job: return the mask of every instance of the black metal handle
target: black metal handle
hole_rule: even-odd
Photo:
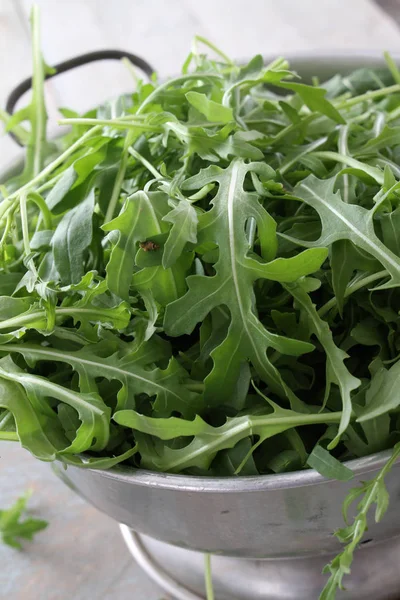
[[[83,54],[54,65],[55,72],[51,74],[46,74],[45,79],[49,79],[62,73],[95,61],[104,60],[119,60],[125,57],[134,65],[144,72],[149,77],[153,74],[154,70],[150,64],[142,58],[131,53],[118,50],[101,50]],[[11,115],[13,114],[16,104],[23,94],[31,88],[32,82],[31,76],[20,83],[8,96],[5,109]],[[11,131],[9,134],[18,145],[23,146],[16,136]]]

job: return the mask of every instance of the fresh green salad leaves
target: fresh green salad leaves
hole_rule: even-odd
[[[400,134],[400,77],[391,58],[378,76],[367,68],[343,78],[339,74],[320,87],[300,80],[283,58],[265,66],[260,55],[241,67],[209,44],[217,59],[198,53],[198,38],[180,76],[160,83],[139,81],[134,92],[82,116],[63,110],[70,131],[50,143],[45,139],[44,64],[38,44],[38,15],[33,11],[34,64],[33,93],[30,105],[4,121],[27,145],[26,168],[1,185],[0,220],[0,439],[17,440],[38,458],[88,467],[108,468],[120,462],[165,471],[212,475],[264,474],[313,467],[326,476],[345,480],[352,476],[342,461],[391,447],[398,441],[400,398]],[[339,575],[334,561],[331,568],[335,590],[345,571],[342,560]],[[359,540],[354,537],[346,561]]]
[[[48,526],[46,521],[31,517],[23,518],[26,511],[26,505],[32,493],[29,492],[18,499],[13,506],[6,510],[0,510],[0,535],[4,543],[17,549],[22,549],[22,545],[20,540],[32,540],[34,535]]]

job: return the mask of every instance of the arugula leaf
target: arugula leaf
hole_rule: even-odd
[[[342,481],[348,481],[354,477],[354,473],[347,467],[335,458],[324,448],[320,445],[316,445],[307,460],[307,464],[312,468],[313,468],[322,475],[331,479],[334,479]]]
[[[390,369],[380,368],[374,375],[371,380],[370,386],[366,393],[366,407],[360,411],[357,421],[363,422],[377,417],[397,408],[400,404],[399,390],[400,380],[400,363],[396,362]]]
[[[185,94],[189,103],[193,106],[200,112],[205,115],[208,120],[212,122],[218,122],[227,123],[233,120],[233,112],[231,108],[222,105],[210,99],[205,95],[194,91],[191,91]]]
[[[275,251],[274,241],[275,231],[273,220],[259,203],[256,196],[245,192],[243,188],[245,176],[249,171],[261,169],[268,177],[274,174],[263,167],[236,160],[225,170],[212,167],[185,182],[184,189],[194,189],[202,187],[211,181],[218,181],[220,188],[213,201],[213,209],[199,217],[199,243],[212,242],[219,245],[219,259],[214,266],[216,273],[215,277],[192,276],[188,278],[189,292],[182,298],[167,306],[165,317],[165,329],[169,335],[187,334],[214,308],[224,304],[230,309],[231,321],[227,337],[211,354],[214,364],[213,370],[205,381],[206,389],[205,394],[207,403],[227,400],[232,392],[241,362],[250,359],[260,376],[279,394],[286,396],[285,385],[278,372],[267,358],[267,349],[271,347],[283,353],[298,355],[313,349],[311,345],[270,333],[258,320],[252,309],[252,285],[256,279],[263,278],[275,281],[293,281],[318,269],[326,257],[326,250],[322,247],[311,254],[306,252],[289,259],[279,258],[268,263],[264,263],[247,256],[249,248],[244,229],[245,221],[251,217],[256,220],[264,255],[272,257]]]
[[[79,282],[84,273],[85,254],[92,240],[93,231],[92,228],[92,223],[94,207],[94,190],[92,189],[86,199],[76,207],[65,214],[55,230],[52,240],[52,248],[55,266],[60,276],[62,283],[66,285]]]
[[[33,492],[28,492],[16,501],[13,506],[6,510],[0,510],[0,534],[4,543],[16,549],[22,549],[21,539],[28,540],[32,540],[34,535],[48,526],[46,521],[32,517],[28,517],[23,520],[23,516],[26,510],[26,505]]]
[[[301,285],[297,285],[287,286],[288,291],[292,294],[301,311],[301,318],[304,318],[311,334],[315,335],[324,348],[326,355],[326,380],[325,401],[329,396],[332,382],[339,386],[343,405],[342,412],[342,417],[337,436],[328,447],[330,449],[335,447],[339,441],[340,437],[347,428],[351,418],[352,408],[351,392],[360,386],[361,381],[350,373],[343,361],[349,356],[335,344],[328,323],[320,318],[309,296],[305,290]]]
[[[350,491],[343,505],[344,520],[347,522],[347,511],[352,503],[361,496],[357,509],[357,513],[352,524],[337,531],[336,536],[345,546],[342,552],[335,557],[323,571],[331,575],[320,596],[320,600],[335,600],[337,589],[344,589],[342,582],[344,576],[350,573],[350,569],[355,551],[367,530],[367,516],[372,506],[376,504],[375,521],[379,522],[387,510],[389,498],[385,485],[385,478],[400,454],[400,445],[396,444],[391,457],[375,478]]]
[[[115,380],[119,381],[122,385],[117,397],[117,408],[122,409],[130,405],[135,406],[135,394],[146,393],[150,396],[156,396],[154,407],[155,412],[161,416],[167,415],[176,410],[189,417],[195,414],[202,404],[201,395],[189,391],[181,382],[187,375],[185,371],[172,356],[166,369],[155,368],[150,371],[149,367],[159,359],[159,351],[163,353],[163,347],[157,348],[157,343],[154,339],[154,344],[136,349],[121,356],[117,353],[108,354],[107,349],[108,344],[101,343],[84,347],[77,351],[71,352],[38,346],[25,344],[16,345],[8,344],[7,349],[11,352],[21,353],[29,362],[47,360],[45,361],[68,363],[79,375],[82,389],[91,392],[95,388],[95,378],[103,377],[110,381]],[[40,385],[36,380],[20,375],[21,385]],[[61,390],[55,390],[51,385],[49,391],[62,395]],[[14,377],[0,373],[0,377]],[[101,411],[99,417],[103,423],[103,415]],[[73,400],[60,398],[62,401]],[[18,376],[13,378],[18,381]],[[93,398],[94,404],[97,399]]]
[[[173,223],[164,247],[162,262],[164,269],[171,267],[178,259],[181,255],[185,246],[189,242],[193,244],[197,243],[197,228],[198,218],[195,210],[188,200],[182,199],[173,210],[163,217],[163,221]]]
[[[187,421],[173,417],[167,419],[147,417],[130,410],[115,412],[114,419],[117,423],[131,428],[147,436],[136,436],[144,467],[164,471],[178,472],[191,467],[208,468],[218,451],[233,447],[241,440],[251,435],[259,436],[263,441],[299,424],[310,424],[322,421],[336,422],[341,415],[337,413],[331,413],[324,415],[307,415],[290,410],[283,409],[273,402],[268,400],[273,409],[272,413],[262,416],[253,416],[247,415],[240,417],[228,418],[226,423],[218,427],[212,427],[197,415],[194,421]],[[157,438],[164,440],[169,440],[181,437],[194,437],[190,443],[182,448],[175,449],[157,442]]]
[[[340,198],[339,192],[334,193],[335,177],[327,180],[320,180],[311,175],[295,188],[295,194],[306,203],[317,210],[320,216],[322,224],[322,232],[320,238],[315,242],[306,242],[289,238],[301,245],[310,247],[328,245],[340,239],[346,239],[352,242],[359,248],[375,257],[386,269],[391,277],[390,281],[379,288],[383,289],[400,285],[400,259],[380,241],[375,232],[373,223],[374,209],[368,210],[361,206],[357,206],[344,203]]]
[[[143,243],[151,241],[152,236],[157,235],[168,229],[167,225],[162,226],[162,217],[166,215],[168,208],[165,199],[165,195],[160,193],[151,194],[140,191],[128,198],[126,203],[119,216],[112,221],[102,226],[103,231],[119,231],[119,240],[113,247],[107,269],[107,283],[110,290],[124,300],[129,300],[129,290],[131,285],[135,262],[135,256],[141,242]]]

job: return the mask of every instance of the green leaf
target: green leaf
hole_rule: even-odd
[[[117,406],[119,410],[129,406],[135,406],[135,396],[144,393],[151,397],[155,395],[154,411],[161,416],[165,416],[176,410],[189,417],[195,414],[203,404],[200,394],[189,391],[181,381],[188,378],[187,373],[174,358],[170,358],[167,369],[151,368],[151,364],[160,360],[160,356],[166,356],[165,347],[154,340],[154,344],[149,344],[124,355],[114,354],[104,355],[108,345],[101,343],[72,352],[26,344],[12,345],[8,346],[9,351],[22,354],[27,361],[44,361],[67,363],[79,374],[81,382],[81,390],[93,389],[95,378],[101,377],[111,381],[115,380],[120,382],[122,386],[119,392]],[[103,415],[98,412],[101,423],[103,423]],[[48,385],[44,382],[43,389]],[[96,403],[95,396],[92,401]]]
[[[369,271],[379,268],[379,263],[370,256],[366,255],[350,241],[347,239],[341,239],[332,243],[330,260],[332,272],[332,283],[340,315],[343,315],[343,309],[346,290],[353,274],[357,270]]]
[[[7,371],[0,367],[0,378],[17,383],[24,388],[28,398],[33,405],[43,407],[43,413],[47,412],[46,403],[46,398],[53,398],[68,405],[77,411],[81,424],[71,444],[59,451],[65,453],[76,454],[92,449],[96,451],[104,449],[108,443],[109,433],[110,410],[96,393],[92,392],[86,393],[79,393],[65,388],[42,377],[25,373],[19,369],[9,360],[7,364]]]
[[[307,464],[325,477],[336,480],[347,481],[354,477],[354,473],[334,457],[320,445],[316,445],[307,460]]]
[[[114,414],[114,420],[121,425],[132,428],[135,432],[146,433],[146,437],[136,436],[144,467],[161,471],[179,472],[190,467],[195,467],[207,469],[218,451],[225,449],[233,448],[239,441],[251,435],[255,435],[265,440],[297,425],[318,422],[322,415],[307,415],[290,410],[283,409],[274,403],[269,401],[274,411],[270,414],[259,416],[246,415],[241,417],[228,418],[225,424],[218,427],[214,427],[208,424],[198,415],[193,421],[187,421],[173,417],[167,419],[147,417],[132,410],[119,411]],[[193,437],[192,441],[182,448],[175,449],[160,443],[155,438],[162,440],[171,440],[180,437]],[[323,416],[335,422],[339,415],[333,413]]]
[[[400,127],[391,127],[387,125],[383,129],[380,134],[373,139],[371,139],[363,146],[357,151],[356,156],[362,156],[375,153],[379,151],[384,148],[395,146],[400,144]]]
[[[400,256],[400,206],[393,211],[389,213],[385,213],[379,216],[379,222],[381,226],[382,232],[382,237],[383,241],[387,247],[391,251],[398,256]]]
[[[214,266],[216,274],[212,277],[195,275],[188,278],[189,292],[182,298],[167,306],[165,316],[165,328],[167,333],[174,336],[191,333],[198,322],[202,321],[213,308],[224,305],[229,308],[231,319],[228,334],[224,340],[211,354],[215,366],[206,380],[206,399],[209,404],[227,401],[234,388],[241,362],[250,359],[259,375],[270,385],[271,389],[284,397],[290,395],[277,370],[267,358],[267,349],[271,347],[285,354],[298,355],[312,350],[312,346],[304,342],[279,336],[268,331],[257,318],[252,308],[252,292],[254,281],[261,278],[282,282],[295,280],[318,269],[327,256],[325,248],[317,249],[314,254],[304,253],[289,259],[279,258],[268,263],[247,256],[249,247],[244,228],[246,221],[251,217],[255,219],[262,248],[272,258],[275,247],[273,240],[276,234],[273,220],[259,202],[256,195],[243,191],[244,180],[247,172],[259,170],[263,173],[273,175],[264,165],[248,165],[237,159],[225,170],[211,167],[185,182],[185,189],[199,189],[211,181],[219,182],[219,190],[213,201],[213,208],[199,218],[199,242],[215,242],[219,247],[219,260]]]
[[[329,396],[330,388],[332,383],[336,384],[340,390],[342,402],[342,416],[337,436],[328,446],[329,449],[334,448],[339,441],[341,436],[345,431],[350,421],[352,410],[352,405],[351,392],[360,386],[361,381],[352,375],[346,366],[344,361],[348,358],[348,355],[336,345],[333,339],[332,333],[327,322],[320,318],[316,309],[309,296],[301,285],[292,285],[287,287],[288,291],[292,294],[301,312],[301,318],[305,319],[311,334],[315,335],[323,347],[326,354],[326,385],[325,398]]]
[[[218,122],[227,123],[233,120],[233,112],[231,108],[222,105],[210,99],[205,95],[197,92],[192,91],[186,93],[186,97],[189,103],[193,106],[211,122]]]
[[[76,207],[65,214],[58,225],[54,233],[52,240],[52,248],[55,265],[64,285],[78,282],[84,274],[85,256],[87,250],[92,240],[93,232],[92,223],[95,197],[93,188],[86,199]]]
[[[372,377],[370,386],[366,394],[366,404],[365,408],[361,410],[358,416],[358,421],[363,422],[377,417],[397,408],[400,404],[399,386],[400,384],[400,362],[397,362],[389,369],[382,368]]]
[[[107,266],[107,283],[110,290],[124,300],[129,300],[129,290],[131,285],[135,262],[135,256],[140,243],[151,241],[152,235],[157,235],[168,229],[168,225],[162,225],[162,218],[169,211],[164,193],[147,193],[139,191],[128,198],[124,207],[119,216],[101,228],[105,231],[119,231],[118,243],[113,244],[110,260]]]
[[[325,89],[313,86],[309,86],[302,83],[289,82],[280,82],[276,84],[286,89],[288,89],[298,94],[302,100],[311,110],[325,115],[334,121],[341,124],[346,122],[342,115],[340,113],[326,97],[326,91]]]
[[[350,491],[344,502],[344,508],[345,520],[350,504],[361,496],[361,500],[357,506],[357,513],[352,524],[346,528],[337,530],[336,535],[341,542],[346,544],[343,550],[325,567],[324,572],[331,574],[320,596],[320,600],[335,600],[337,589],[344,589],[342,583],[343,578],[350,573],[350,569],[355,551],[367,530],[367,516],[372,506],[376,504],[375,519],[377,523],[383,516],[388,506],[388,497],[384,481],[386,476],[390,472],[400,453],[400,445],[397,443],[390,458],[375,478]]]
[[[28,540],[32,540],[34,535],[48,526],[47,522],[43,520],[31,517],[23,518],[26,508],[27,503],[31,495],[30,491],[17,500],[9,509],[4,510],[0,510],[0,534],[4,543],[16,549],[22,549],[20,539]]]
[[[182,199],[173,210],[164,216],[162,220],[173,224],[164,246],[162,261],[162,265],[164,269],[171,267],[178,259],[181,255],[187,243],[191,243],[195,244],[197,241],[197,227],[198,219],[196,211],[187,199]]]
[[[48,420],[45,415],[38,413],[34,408],[28,399],[23,389],[15,382],[0,377],[0,406],[10,411],[15,421],[18,438],[22,446],[40,460],[51,461],[55,459],[57,455],[57,450],[49,439],[45,431]],[[2,432],[0,429],[0,439],[2,439]]]
[[[320,238],[315,242],[306,242],[298,240],[299,244],[307,247],[328,245],[345,238],[350,241],[356,246],[376,258],[387,270],[391,278],[390,282],[379,288],[381,289],[400,285],[400,259],[381,242],[375,233],[373,221],[374,209],[368,210],[363,207],[344,203],[341,199],[339,192],[334,193],[335,179],[321,180],[311,175],[296,187],[295,194],[307,204],[319,212],[322,224],[322,232]]]

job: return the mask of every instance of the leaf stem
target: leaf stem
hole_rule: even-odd
[[[95,126],[89,130],[73,144],[49,164],[38,174],[20,188],[12,193],[4,200],[0,204],[0,219],[2,219],[7,212],[15,207],[16,201],[21,194],[32,189],[48,175],[55,170],[58,166],[62,164],[66,158],[73,154],[82,144],[94,134],[101,130],[101,126]]]
[[[329,151],[316,151],[311,154],[318,158],[330,160],[342,163],[352,168],[356,169],[361,170],[367,173],[373,178],[382,186],[384,182],[384,178],[383,174],[380,170],[365,164],[349,156],[344,155],[337,152]],[[365,170],[367,166],[368,170]]]
[[[37,176],[42,168],[43,162],[44,146],[46,135],[46,109],[44,103],[44,62],[41,54],[40,45],[40,18],[39,7],[35,4],[33,4],[31,13],[32,31],[33,61],[32,96],[32,110],[34,114],[31,119],[32,125],[33,159],[33,176]]]
[[[388,51],[384,51],[384,57],[388,67],[391,73],[394,80],[397,84],[400,84],[400,72],[395,62],[392,57]]]
[[[344,293],[344,297],[347,297],[353,293],[375,281],[383,278],[388,276],[387,270],[383,270],[353,282],[349,284]],[[321,307],[318,311],[319,316],[322,317],[335,307],[337,303],[336,297],[332,297],[326,304]]]
[[[161,180],[163,178],[161,174],[152,166],[150,162],[146,159],[138,152],[134,149],[133,148],[129,148],[128,152],[134,157],[142,163],[157,180]]]
[[[50,230],[52,227],[52,214],[44,200],[39,194],[35,193],[29,193],[27,196],[27,200],[30,200],[35,203],[41,212],[45,228]]]
[[[197,46],[196,41],[201,43],[212,50],[224,60],[228,64],[233,67],[236,67],[235,63],[221,50],[215,45],[204,37],[197,34],[194,38],[192,46],[193,52],[194,54],[198,54],[197,50]]]
[[[120,197],[123,181],[125,177],[128,162],[129,154],[128,155],[129,148],[133,142],[134,137],[134,133],[132,131],[128,131],[124,143],[124,145],[118,170],[114,183],[112,191],[111,196],[107,209],[104,221],[104,225],[113,219],[116,206]]]
[[[204,562],[205,580],[206,600],[214,600],[214,595],[212,579],[211,557],[210,553],[204,553]]]
[[[334,105],[336,109],[344,109],[352,107],[362,102],[374,99],[388,95],[393,93],[400,92],[400,83],[376,90],[369,91],[363,94],[345,100]]]
[[[30,243],[29,231],[27,211],[26,205],[27,203],[27,196],[25,192],[20,195],[20,206],[21,222],[23,241],[24,251],[26,258],[31,254]],[[28,263],[30,268],[37,278],[37,272],[32,257]]]

